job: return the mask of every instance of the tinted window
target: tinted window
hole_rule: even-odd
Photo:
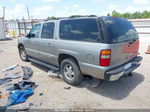
[[[99,33],[96,19],[75,19],[73,20],[62,20],[60,24],[60,37],[61,39],[72,40],[84,41],[93,42],[98,42],[100,41],[100,37]]]
[[[54,23],[44,23],[43,26],[41,38],[50,39],[52,39],[54,34]]]
[[[103,19],[105,23],[111,38],[112,38],[113,43],[123,42],[131,40],[138,38],[138,35],[135,29],[132,24],[128,21],[124,19],[109,17],[104,17],[101,19]]]
[[[38,24],[34,25],[30,32],[31,38],[39,38],[40,31],[41,27],[41,24]],[[34,35],[34,36],[33,37],[33,35]]]

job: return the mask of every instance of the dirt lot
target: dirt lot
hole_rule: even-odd
[[[146,51],[148,43],[146,42],[150,42],[150,38],[148,41],[148,38],[141,37],[140,53],[143,57],[142,65],[138,69],[134,71],[134,75],[135,76],[124,79],[124,78],[114,82],[107,82],[105,81],[100,85],[96,88],[90,88],[86,86],[83,86],[79,85],[78,87],[74,87],[67,84],[61,79],[54,79],[50,77],[47,76],[48,69],[30,62],[26,63],[27,62],[22,62],[18,54],[17,45],[17,40],[0,41],[0,47],[3,51],[0,55],[0,70],[9,66],[16,64],[18,64],[22,66],[28,66],[32,68],[34,72],[32,79],[34,81],[38,84],[38,87],[34,90],[34,95],[30,96],[26,102],[26,103],[16,105],[14,108],[18,108],[28,106],[30,102],[35,104],[31,107],[33,108],[40,109],[150,109],[150,66],[150,55],[145,55],[144,52]],[[0,99],[0,105],[5,105],[7,97],[6,98]],[[0,71],[0,78],[4,78],[4,73],[3,75]],[[64,87],[68,87],[69,86],[72,88],[69,90],[64,89]],[[2,87],[0,87],[0,91],[5,92],[2,90]],[[40,93],[43,93],[43,95],[39,96]],[[15,83],[19,80],[14,80]]]

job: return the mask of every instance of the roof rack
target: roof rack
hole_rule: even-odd
[[[56,20],[68,18],[70,17],[59,17],[52,19],[47,19],[43,21],[55,20]]]
[[[73,15],[69,17],[58,17],[54,19],[47,19],[43,21],[55,20],[65,19],[69,18],[67,19],[71,18],[75,18],[86,17],[98,17],[95,15]]]
[[[98,17],[95,15],[73,15],[68,18],[70,18],[83,17]]]

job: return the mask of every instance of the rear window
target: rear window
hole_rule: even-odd
[[[109,33],[110,38],[111,38],[113,43],[126,42],[124,41],[134,40],[138,38],[138,36],[137,32],[134,27],[131,23],[131,22],[128,21],[124,19],[118,18],[108,17],[104,17],[102,18],[104,22],[105,23]]]
[[[97,20],[95,19],[73,19],[71,20],[62,20],[60,23],[60,32],[59,34],[61,35],[59,35],[61,39],[70,40],[82,41],[93,42],[99,42],[101,40],[100,33],[98,29]]]

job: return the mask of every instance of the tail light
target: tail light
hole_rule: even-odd
[[[111,57],[111,50],[109,49],[105,49],[107,50],[101,50],[100,56],[100,60],[99,64],[100,66],[104,66],[105,67],[110,65]]]

